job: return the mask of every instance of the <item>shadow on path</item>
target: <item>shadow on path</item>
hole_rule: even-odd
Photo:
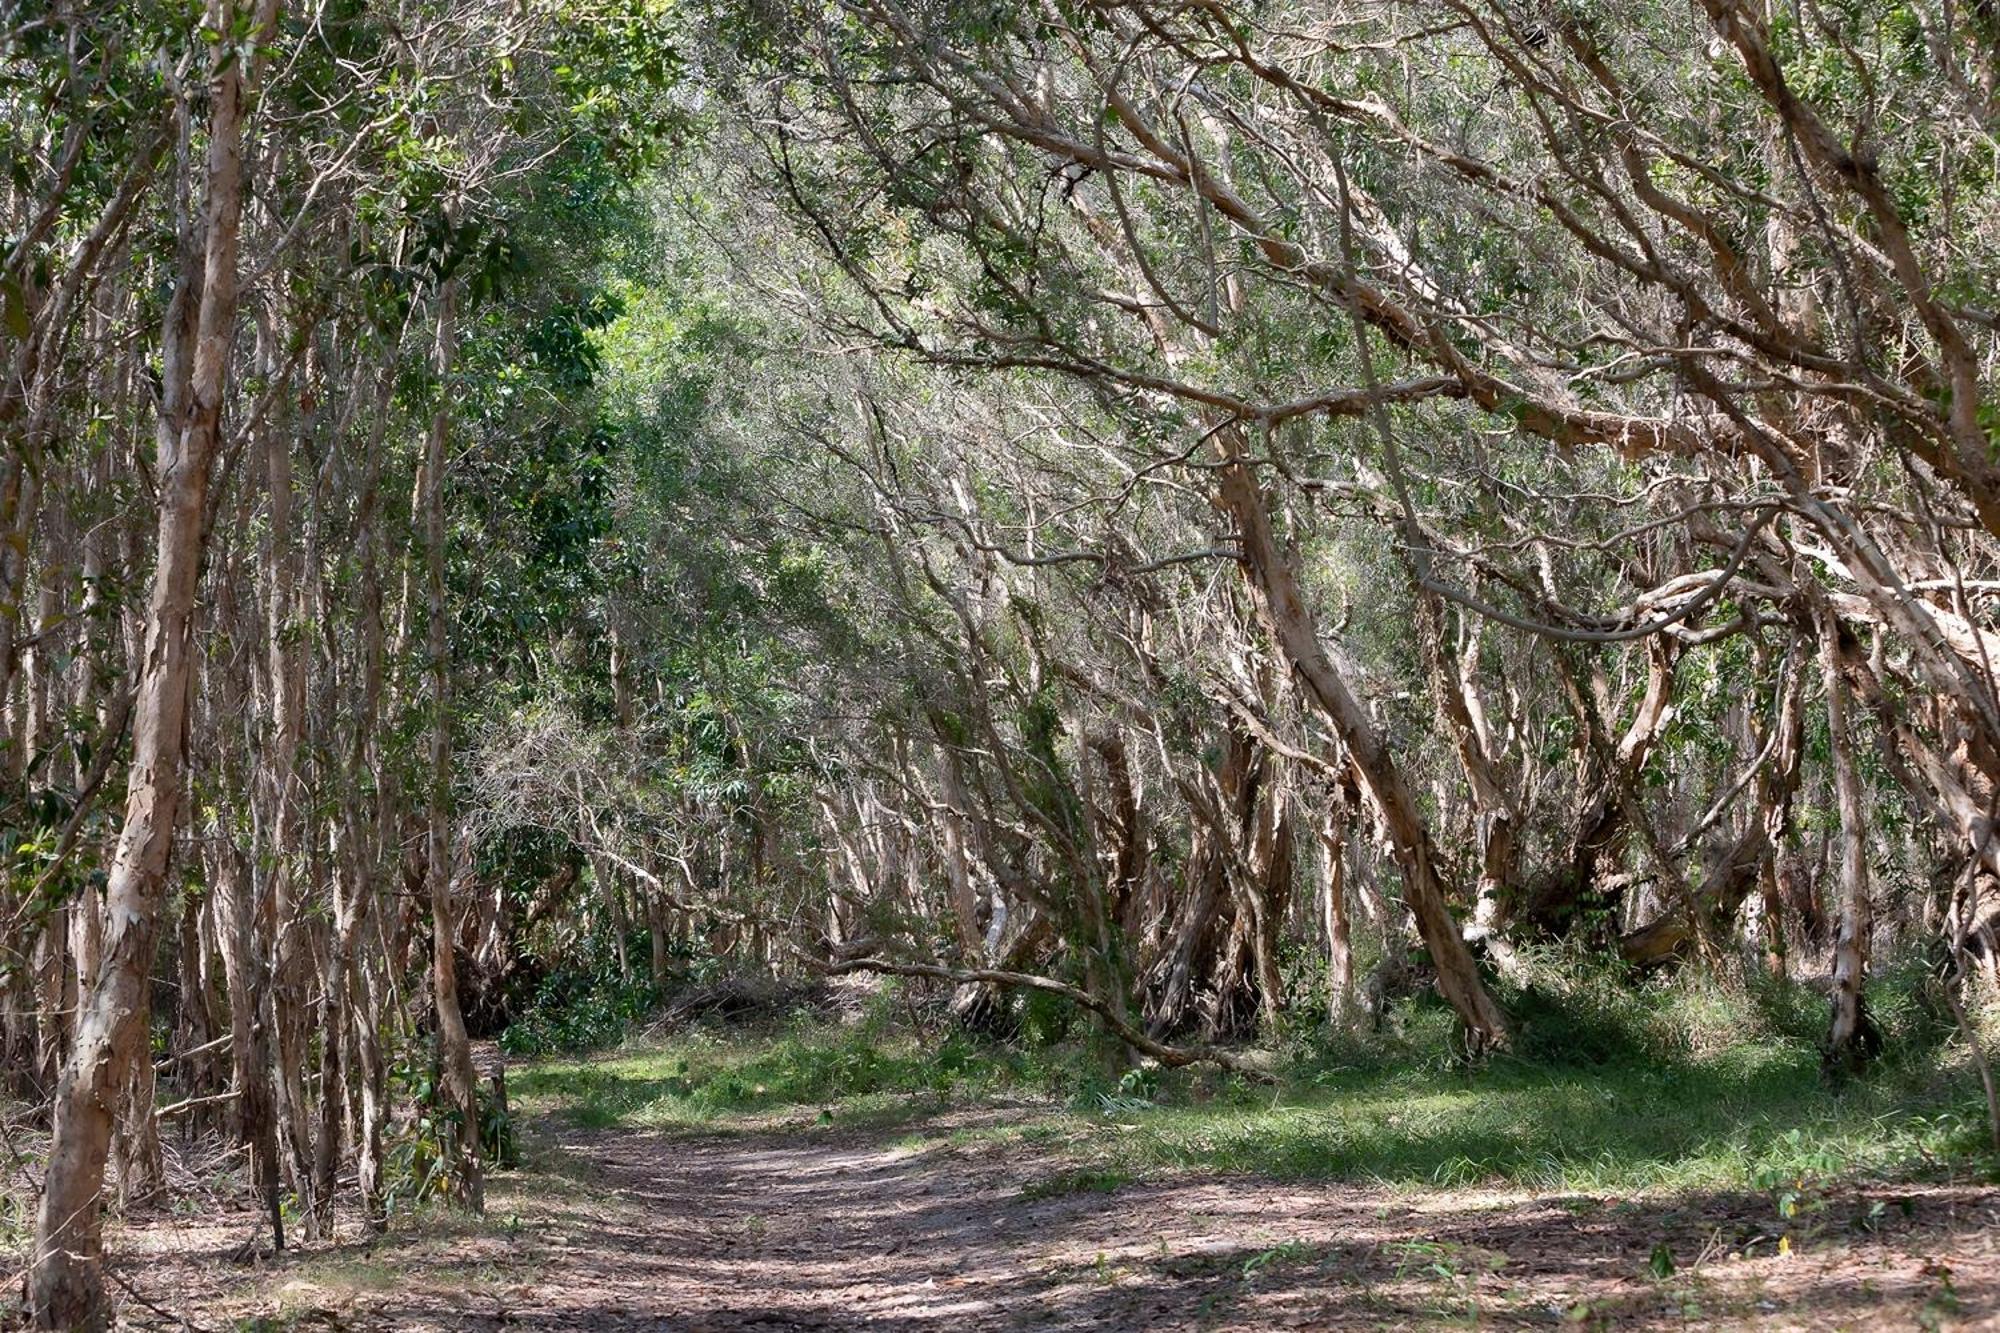
[[[533,1221],[545,1257],[538,1280],[450,1316],[385,1299],[373,1312],[396,1326],[698,1330],[976,1330],[1406,1328],[1448,1325],[1678,1327],[1984,1327],[2000,1306],[2000,1193],[1936,1187],[1888,1192],[1871,1220],[1868,1194],[1832,1202],[1790,1255],[1776,1253],[1776,1218],[1764,1197],[1717,1195],[1617,1202],[1575,1196],[1422,1191],[1197,1177],[1035,1198],[1061,1165],[1020,1146],[895,1148],[861,1133],[803,1130],[687,1139],[624,1131],[566,1132],[553,1144],[587,1197]],[[1663,1279],[1652,1270],[1657,1246],[1674,1256],[1674,1273]]]

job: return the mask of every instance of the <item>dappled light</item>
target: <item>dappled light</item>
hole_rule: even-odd
[[[1504,1326],[1944,1329],[2000,1322],[2000,263],[2000,9],[1985,0],[1820,4],[1711,0],[981,0],[30,0],[0,9],[0,1282],[0,1328],[1331,1329]]]

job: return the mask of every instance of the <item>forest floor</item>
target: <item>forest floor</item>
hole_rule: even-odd
[[[749,1054],[733,1038],[515,1070],[523,1164],[495,1175],[485,1219],[419,1211],[373,1243],[354,1237],[263,1258],[243,1258],[258,1221],[248,1207],[134,1219],[118,1228],[119,1278],[134,1328],[806,1330],[1369,1329],[1373,1327],[2000,1328],[2000,1190],[1916,1144],[1894,1169],[1850,1170],[1839,1128],[1817,1105],[1779,1106],[1769,1126],[1734,1133],[1724,1148],[1762,1165],[1732,1186],[1699,1161],[1718,1136],[1705,1111],[1673,1105],[1673,1096],[1536,1073],[1424,1096],[1437,1074],[1385,1084],[1336,1082],[1283,1107],[1284,1093],[1226,1088],[1212,1106],[1156,1110],[1137,1096],[1099,1095],[1094,1106],[996,1086],[913,1089],[895,1060],[855,1042],[762,1045]],[[1872,1102],[1854,1114],[1879,1130],[1905,1112]],[[1686,1107],[1709,1107],[1725,1099],[1696,1084]],[[1486,1159],[1466,1155],[1485,1134]]]
[[[1000,1108],[872,1128],[800,1122],[686,1136],[637,1129],[550,1129],[528,1149],[536,1167],[497,1176],[485,1221],[431,1219],[373,1245],[351,1240],[254,1266],[231,1256],[257,1228],[253,1214],[146,1221],[118,1237],[126,1280],[159,1308],[126,1307],[132,1326],[169,1328],[837,1330],[1350,1329],[1488,1326],[1865,1328],[2000,1327],[2000,1190],[1961,1186],[1853,1190],[1822,1200],[1823,1222],[1780,1255],[1771,1203],[1760,1195],[1629,1196],[1296,1184],[1202,1174],[1121,1184],[1079,1173],[1060,1155],[996,1153],[966,1131],[1034,1121],[1036,1108]],[[1652,1260],[1662,1244],[1678,1258],[1670,1275]]]

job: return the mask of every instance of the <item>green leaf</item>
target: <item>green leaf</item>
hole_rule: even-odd
[[[1651,1252],[1648,1267],[1650,1272],[1655,1279],[1663,1280],[1673,1275],[1677,1266],[1671,1247],[1667,1242],[1661,1241],[1654,1246]]]

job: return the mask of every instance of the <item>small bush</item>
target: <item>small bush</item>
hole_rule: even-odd
[[[427,1039],[410,1044],[398,1053],[390,1072],[393,1102],[407,1111],[393,1119],[384,1142],[384,1206],[391,1214],[425,1203],[440,1195],[449,1183],[451,1163],[462,1121],[458,1111],[444,1103],[436,1075],[435,1041]],[[486,1165],[503,1169],[519,1166],[518,1144],[512,1117],[493,1097],[489,1088],[482,1084],[475,1087],[479,1153]]]
[[[1869,988],[1870,1014],[1882,1033],[1885,1054],[1890,1061],[1930,1060],[1957,1035],[1957,1023],[1949,1005],[1944,988],[1951,965],[1929,950],[1901,949],[1874,963]],[[1823,1030],[1826,1018],[1823,1010],[1818,1017]]]
[[[1022,1188],[1019,1196],[1026,1201],[1035,1201],[1083,1193],[1113,1193],[1134,1179],[1131,1173],[1122,1170],[1086,1168],[1062,1171],[1029,1183]]]
[[[1028,990],[1020,999],[1022,1040],[1034,1047],[1050,1047],[1066,1039],[1077,1025],[1079,1013],[1075,1004],[1064,996],[1041,990]]]
[[[539,980],[520,1018],[503,1030],[498,1039],[503,1051],[517,1055],[577,1054],[615,1045],[661,1004],[666,995],[647,978],[636,974],[628,980],[619,969],[613,947],[601,941],[575,962],[550,971]]]

